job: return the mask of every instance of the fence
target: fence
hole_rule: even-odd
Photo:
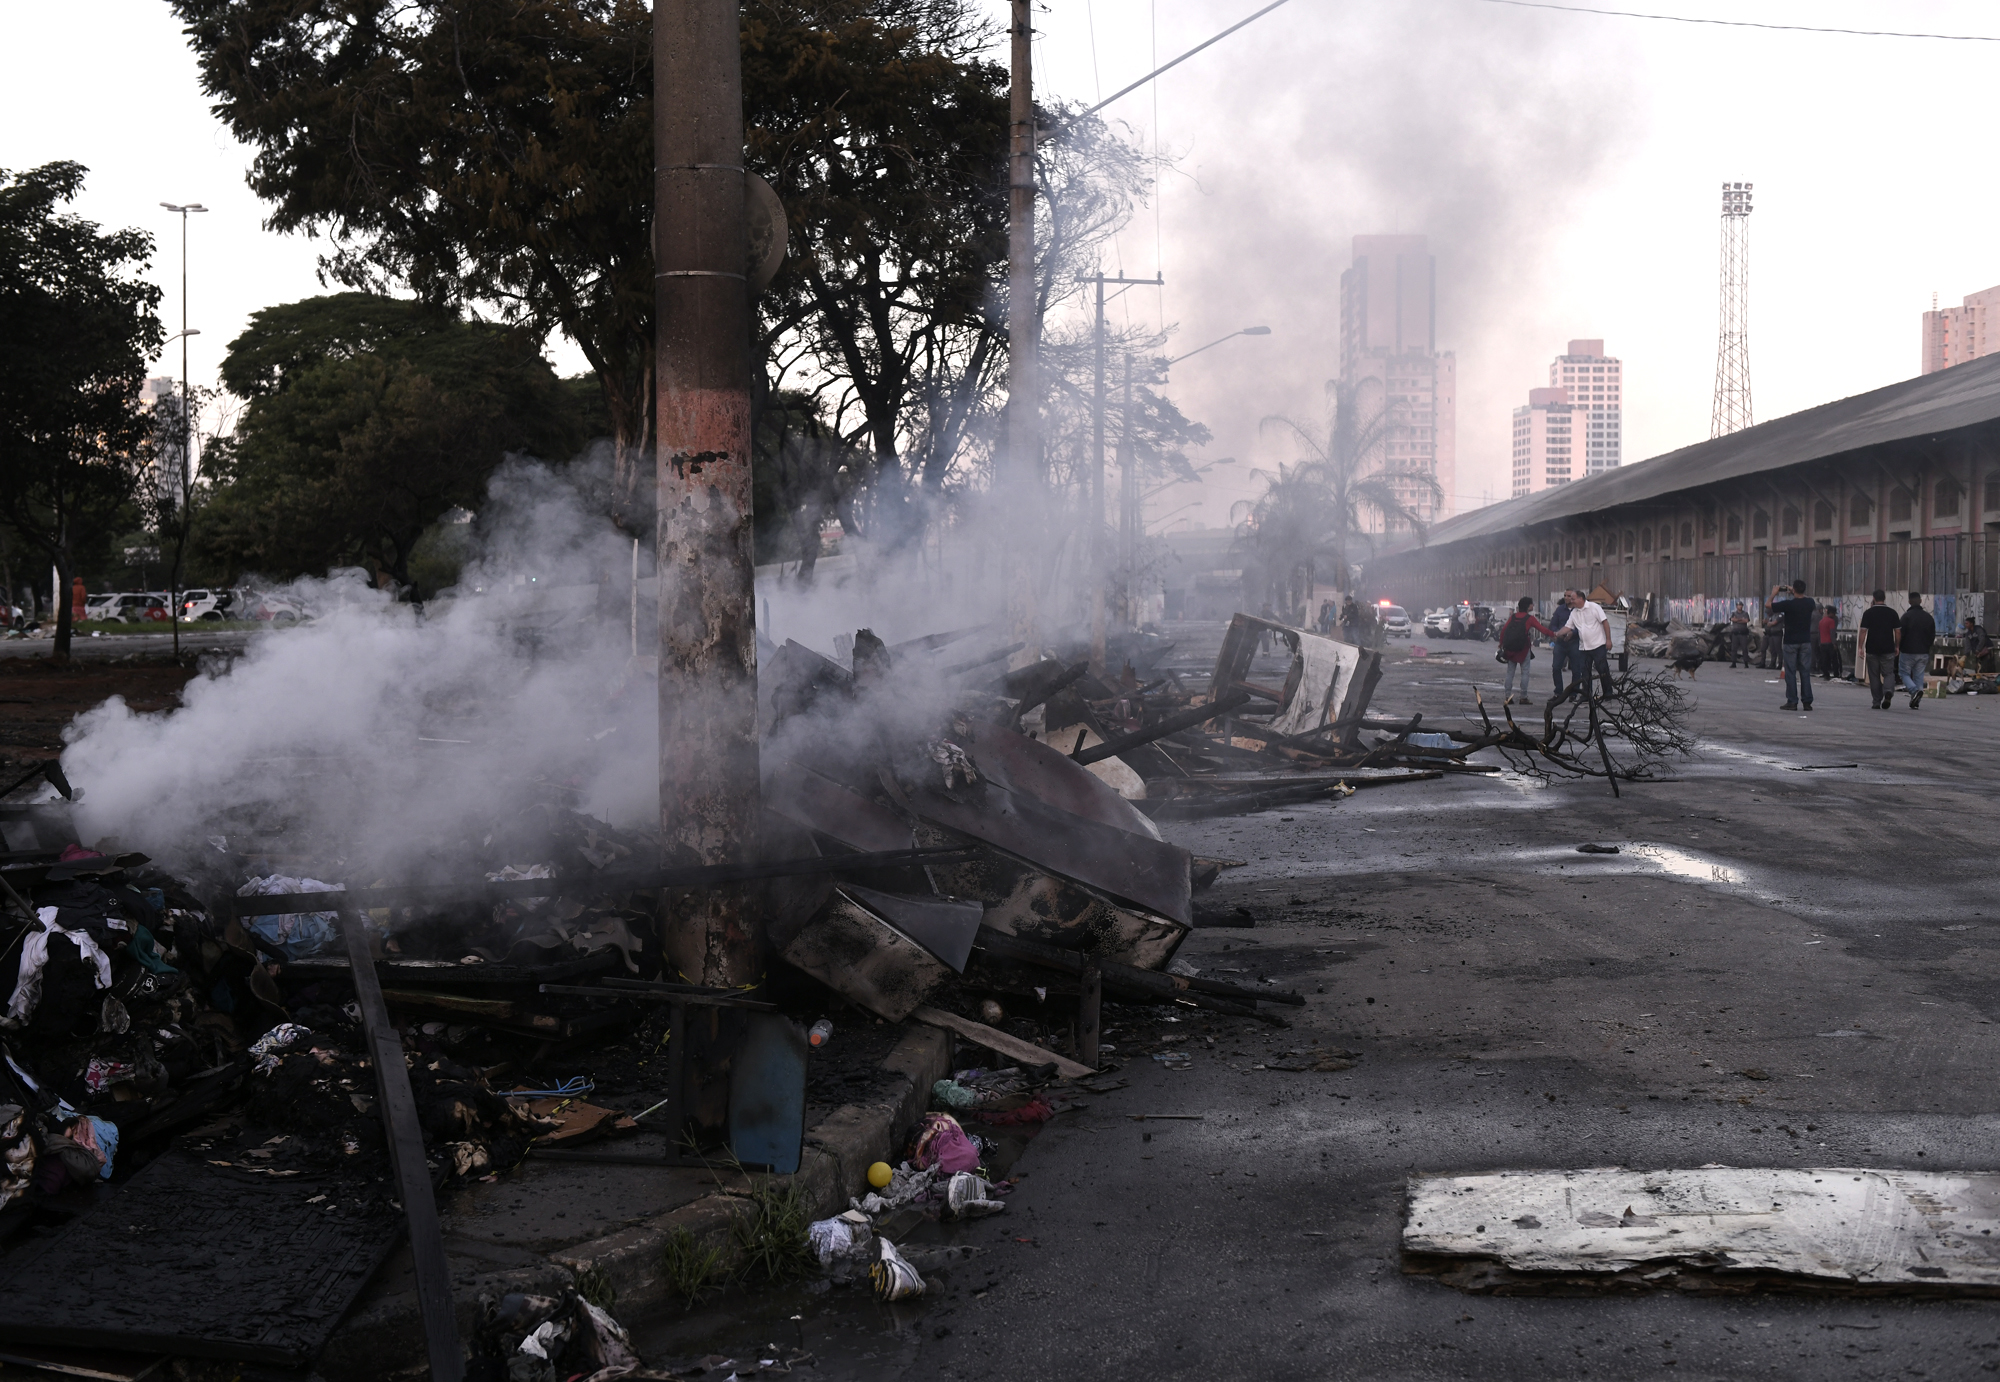
[[[1987,617],[1986,592],[2000,591],[2000,536],[1981,533],[1840,546],[1818,546],[1679,559],[1604,560],[1570,564],[1529,560],[1541,549],[1524,547],[1468,558],[1412,550],[1378,562],[1368,574],[1369,588],[1414,610],[1435,608],[1466,600],[1498,606],[1530,595],[1545,607],[1561,589],[1603,586],[1637,604],[1650,600],[1653,617],[1696,623],[1727,619],[1738,602],[1759,618],[1764,600],[1775,586],[1803,579],[1810,595],[1840,605],[1846,625],[1876,587],[1888,591],[1899,608],[1908,591],[1923,592],[1941,630],[1956,629],[1964,614]]]

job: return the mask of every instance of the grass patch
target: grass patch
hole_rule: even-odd
[[[740,1254],[738,1278],[751,1283],[778,1284],[811,1274],[818,1264],[807,1235],[812,1216],[804,1188],[794,1180],[781,1183],[775,1178],[767,1178],[750,1192],[748,1209],[737,1215],[731,1226],[731,1236]]]
[[[669,1294],[680,1298],[689,1309],[705,1295],[719,1288],[725,1274],[721,1266],[723,1254],[722,1248],[705,1244],[688,1228],[680,1226],[670,1233],[662,1251],[661,1269]],[[583,1285],[579,1277],[579,1293]]]
[[[577,1271],[575,1279],[575,1290],[584,1301],[608,1312],[614,1308],[616,1300],[616,1291],[608,1276],[600,1267],[587,1266]]]

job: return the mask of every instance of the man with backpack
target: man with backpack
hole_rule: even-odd
[[[1529,696],[1528,663],[1532,656],[1532,631],[1553,639],[1555,633],[1534,616],[1532,597],[1524,596],[1518,600],[1516,611],[1501,626],[1498,637],[1499,646],[1498,659],[1506,665],[1503,704],[1514,704],[1514,687],[1517,673],[1520,681],[1520,705],[1533,705]]]

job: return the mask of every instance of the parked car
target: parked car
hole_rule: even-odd
[[[84,618],[88,621],[107,621],[115,618],[118,602],[126,597],[127,592],[111,592],[90,596],[86,599]]]
[[[1412,639],[1414,631],[1411,621],[1405,609],[1401,606],[1385,602],[1377,602],[1376,613],[1385,638]]]
[[[193,589],[183,592],[182,608],[184,620],[191,621],[217,622],[244,617],[243,611],[247,601],[244,591],[225,588]]]
[[[168,596],[162,592],[120,594],[101,616],[106,621],[132,623],[165,623],[171,620],[171,608]],[[90,607],[86,604],[86,615]]]
[[[306,617],[306,612],[299,604],[283,596],[267,593],[246,596],[243,606],[245,617],[271,623],[274,627],[288,627],[296,624]]]

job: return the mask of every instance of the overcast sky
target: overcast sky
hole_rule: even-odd
[[[1107,271],[1165,275],[1166,290],[1135,290],[1122,305],[1177,330],[1176,351],[1255,323],[1274,334],[1232,341],[1177,368],[1173,384],[1185,410],[1216,432],[1208,455],[1242,458],[1213,476],[1191,516],[1218,524],[1251,488],[1249,467],[1291,457],[1257,428],[1267,413],[1316,418],[1336,363],[1337,287],[1354,233],[1428,233],[1438,261],[1440,346],[1458,353],[1459,508],[1506,494],[1511,413],[1570,337],[1601,337],[1626,364],[1625,453],[1628,463],[1707,437],[1714,363],[1719,183],[1752,180],[1751,354],[1757,418],[1766,419],[1915,375],[1922,310],[2000,282],[2000,190],[1987,153],[2000,44],[1750,30],[1538,10],[1477,0],[1294,0],[1106,111],[1179,160],[1153,207],[1121,237]],[[268,235],[242,177],[249,157],[208,115],[191,58],[163,0],[0,0],[12,63],[0,97],[0,168],[75,158],[93,170],[80,210],[107,225],[141,225],[159,235],[169,329],[179,327],[179,221],[156,204],[198,200],[212,209],[191,224],[191,375],[204,383],[252,310],[318,292],[313,242]],[[1262,0],[1057,0],[1038,11],[1038,95],[1094,101],[1258,8]],[[2000,36],[2000,9],[1987,0],[1660,0],[1632,6],[1676,15]],[[1191,496],[1161,495],[1152,510],[1162,516]],[[556,350],[565,371],[581,368],[573,348]]]

